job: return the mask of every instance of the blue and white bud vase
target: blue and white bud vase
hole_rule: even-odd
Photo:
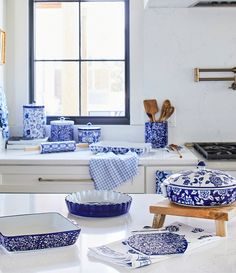
[[[46,135],[46,131],[45,126],[46,124],[45,107],[41,105],[30,104],[32,105],[23,105],[23,137],[27,139],[37,139],[44,138]]]

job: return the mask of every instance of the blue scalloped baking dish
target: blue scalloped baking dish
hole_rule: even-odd
[[[95,190],[86,190],[88,191],[83,191],[70,194],[65,199],[68,209],[70,213],[77,216],[90,217],[112,217],[122,215],[128,212],[130,208],[132,201],[132,197],[126,194],[113,191],[109,191],[101,190],[103,191]]]
[[[75,243],[79,235],[81,229],[75,224],[60,214],[52,212],[53,213],[43,213],[29,214],[19,215],[0,217],[0,243],[7,251],[12,252],[35,250],[59,247],[71,245]]]

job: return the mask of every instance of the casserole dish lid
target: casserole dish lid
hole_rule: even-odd
[[[70,120],[66,120],[64,117],[60,117],[59,120],[54,120],[50,122],[50,125],[74,125],[74,121]]]
[[[219,188],[232,187],[236,187],[236,179],[230,175],[222,171],[218,170],[213,170],[201,168],[200,169],[194,170],[190,170],[184,171],[174,174],[170,176],[164,181],[166,182],[170,185],[183,187],[188,188]]]
[[[100,130],[101,128],[97,126],[93,126],[91,122],[88,122],[90,123],[86,123],[88,124],[84,126],[79,126],[78,129],[81,130]]]

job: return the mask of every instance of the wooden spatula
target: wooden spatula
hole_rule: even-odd
[[[150,119],[151,122],[156,122],[155,114],[159,111],[157,103],[157,100],[155,99],[148,99],[150,100],[145,100],[143,101],[145,110]],[[151,115],[151,119],[150,117]]]

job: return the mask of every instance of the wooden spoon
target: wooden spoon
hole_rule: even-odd
[[[177,152],[180,158],[182,158],[183,157],[181,153],[179,151],[179,146],[175,144],[170,144],[169,147],[173,150]]]
[[[150,119],[150,114],[151,116],[151,117],[150,121],[152,122],[156,122],[155,114],[159,111],[158,105],[157,104],[157,100],[155,99],[148,99],[150,100],[145,100],[143,101],[145,110]]]
[[[174,106],[170,106],[166,111],[166,113],[163,119],[163,121],[167,121],[168,118],[170,118],[170,116],[174,113],[175,109],[175,107]]]
[[[169,101],[168,99],[164,101],[162,105],[161,112],[161,114],[158,120],[158,122],[162,122],[166,120],[164,118],[168,110],[171,106],[171,104],[170,99]]]

